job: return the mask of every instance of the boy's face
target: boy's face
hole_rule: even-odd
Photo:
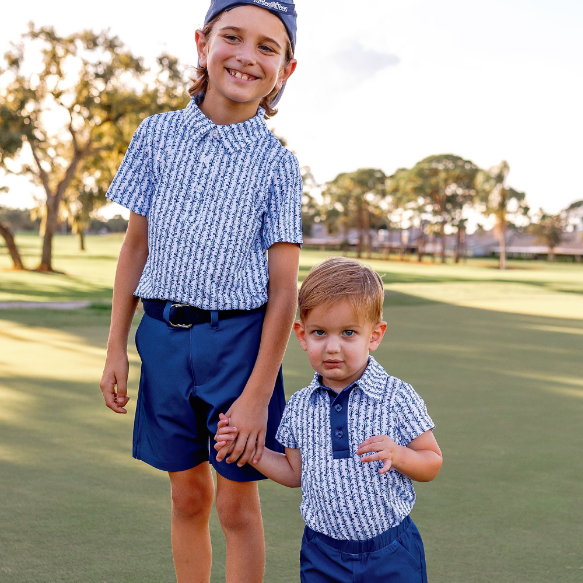
[[[205,39],[197,30],[197,41],[200,65],[207,67],[210,81],[209,94],[217,92],[229,101],[238,103],[259,102],[276,87],[280,88],[295,69],[296,61],[285,63],[287,40],[287,33],[283,24],[279,18],[263,8],[251,6],[241,6],[223,13],[214,27],[209,39]],[[214,99],[219,96],[211,95]]]
[[[320,374],[324,385],[339,391],[360,378],[368,363],[369,351],[374,351],[379,345],[386,330],[387,322],[372,324],[357,316],[350,302],[346,300],[332,305],[319,306],[309,312],[304,321],[295,321],[294,330],[303,349],[307,352],[310,363],[316,372]]]

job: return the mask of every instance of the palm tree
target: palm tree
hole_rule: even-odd
[[[480,171],[476,177],[476,189],[485,215],[495,217],[496,223],[495,231],[499,238],[500,248],[500,255],[499,268],[502,270],[506,269],[506,232],[509,225],[518,217],[526,217],[529,211],[524,193],[507,186],[506,181],[510,170],[509,165],[505,160],[498,165],[493,167],[486,171]]]

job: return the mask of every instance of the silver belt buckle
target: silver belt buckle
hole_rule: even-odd
[[[179,303],[172,303],[171,306],[168,318],[170,326],[176,328],[189,329],[194,325],[192,324],[176,324],[171,321],[171,317],[172,309],[174,308],[187,307],[191,307],[187,304]]]

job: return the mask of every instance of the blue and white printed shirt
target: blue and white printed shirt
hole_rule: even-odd
[[[369,363],[361,378],[338,394],[321,385],[317,373],[309,386],[293,394],[286,406],[277,435],[278,441],[286,447],[301,450],[302,466],[302,501],[300,510],[305,523],[313,530],[339,540],[363,540],[372,538],[401,523],[410,513],[415,501],[415,494],[411,479],[392,469],[384,474],[378,474],[383,465],[381,461],[362,463],[356,452],[361,443],[372,436],[387,435],[400,445],[405,446],[418,436],[435,427],[427,412],[425,403],[409,384],[387,374],[383,368],[373,357],[369,357]]]
[[[301,218],[302,180],[298,163],[294,155],[282,146],[265,124],[263,109],[259,108],[257,115],[244,123],[222,126],[216,125],[204,115],[192,99],[184,110],[154,115],[144,120],[136,131],[121,165],[107,193],[107,197],[134,212],[148,218],[149,238],[149,255],[135,295],[143,298],[172,300],[211,310],[254,309],[266,303],[268,278],[266,251],[276,242],[302,243]]]

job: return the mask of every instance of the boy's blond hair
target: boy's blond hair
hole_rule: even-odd
[[[341,257],[331,257],[312,268],[301,286],[299,293],[299,307],[301,321],[305,320],[309,312],[320,305],[329,305],[346,300],[350,301],[358,317],[375,324],[382,320],[384,293],[383,283],[380,276],[370,267],[352,259]]]

